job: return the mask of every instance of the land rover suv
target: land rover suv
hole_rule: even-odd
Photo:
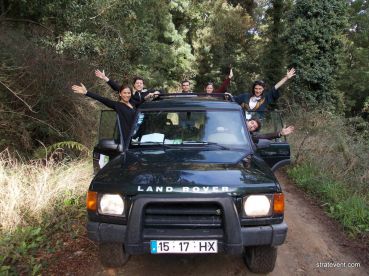
[[[259,148],[254,144],[247,128],[246,121],[250,114],[245,114],[239,105],[223,95],[218,97],[198,94],[183,95],[179,94],[169,94],[151,102],[145,102],[139,107],[131,134],[129,144],[124,144],[118,118],[113,111],[103,111],[101,116],[99,141],[94,150],[94,162],[95,176],[90,185],[87,198],[88,222],[88,237],[99,244],[100,259],[103,265],[110,267],[123,266],[131,255],[140,254],[208,254],[222,252],[230,254],[243,254],[246,265],[254,272],[265,273],[273,270],[277,255],[277,246],[283,243],[287,234],[287,226],[284,220],[284,198],[281,187],[272,171],[289,162],[290,153],[288,143],[282,139],[270,141]],[[275,118],[271,121],[263,115],[265,129],[275,128]]]

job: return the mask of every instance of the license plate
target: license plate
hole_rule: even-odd
[[[217,244],[217,240],[151,240],[150,243],[151,254],[179,253],[183,254],[188,253],[217,253],[218,251]]]

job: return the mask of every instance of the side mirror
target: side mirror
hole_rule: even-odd
[[[271,144],[272,141],[267,139],[259,139],[258,143],[256,145],[257,148],[260,149],[268,148]]]
[[[106,151],[119,151],[120,147],[120,145],[116,143],[114,139],[102,139],[98,142],[97,147],[98,149]]]

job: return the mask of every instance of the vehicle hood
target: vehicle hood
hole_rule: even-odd
[[[91,183],[90,190],[103,192],[120,193],[127,195],[135,195],[141,193],[227,193],[233,195],[239,195],[247,193],[270,192],[276,192],[280,189],[272,172],[262,160],[248,151],[236,150],[220,150],[198,149],[135,150],[130,150],[109,162],[105,167],[100,170]]]

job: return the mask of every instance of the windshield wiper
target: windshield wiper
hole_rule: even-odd
[[[228,150],[229,148],[223,145],[213,142],[207,142],[208,145],[217,146],[222,149]]]
[[[168,146],[162,142],[139,142],[136,144],[130,144],[133,146],[147,146],[145,145],[150,146],[161,146],[166,148]]]
[[[230,149],[220,144],[214,142],[200,141],[183,141],[182,144],[184,145],[188,144],[186,145],[207,145],[216,146],[222,149],[227,149],[225,150]]]
[[[193,146],[197,145],[201,146],[206,145],[215,146],[222,149],[226,150],[230,149],[229,148],[220,144],[214,142],[200,141],[182,141],[181,143],[171,144],[170,143],[166,144],[161,142],[139,142],[136,144],[132,144],[132,146],[156,146],[161,146],[165,148],[169,148],[188,145],[190,146],[193,145]]]
[[[209,143],[205,141],[182,141],[182,144],[187,145],[185,144],[194,145],[198,144],[201,145],[205,145]]]

